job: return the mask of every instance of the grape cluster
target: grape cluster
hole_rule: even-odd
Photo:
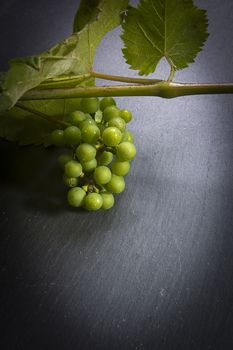
[[[109,97],[105,97],[101,101],[97,98],[85,98],[81,100],[80,110],[72,112],[69,118],[70,126],[62,130],[56,129],[50,134],[51,144],[58,146],[67,146],[69,149],[69,153],[63,154],[59,157],[59,162],[64,172],[63,178],[65,183],[69,188],[67,196],[68,203],[74,207],[82,207],[88,210],[95,211],[101,209],[110,209],[115,203],[114,194],[118,194],[124,191],[125,187],[125,182],[124,177],[130,172],[130,163],[136,155],[136,149],[133,143],[134,139],[133,135],[130,131],[126,130],[126,124],[132,120],[132,113],[126,109],[121,110],[117,107],[114,99]]]

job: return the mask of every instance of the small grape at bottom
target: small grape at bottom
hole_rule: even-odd
[[[84,199],[86,195],[86,193],[82,188],[78,187],[74,187],[68,191],[67,198],[69,204],[74,207],[81,207],[83,204]]]
[[[111,179],[109,183],[106,185],[106,189],[111,192],[116,193],[120,193],[124,191],[125,187],[125,182],[123,177],[113,174]]]
[[[102,194],[101,192],[102,199],[103,197],[103,204],[101,208],[105,210],[107,210],[113,207],[115,202],[115,200],[113,194],[108,192],[103,192]]]
[[[85,198],[84,205],[87,210],[94,211],[98,210],[102,207],[103,203],[103,199],[101,195],[97,193],[89,193]]]

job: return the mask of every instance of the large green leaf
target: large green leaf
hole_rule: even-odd
[[[56,123],[49,122],[32,113],[23,111],[17,107],[13,107],[8,111],[3,111],[11,106],[27,91],[32,88],[37,86],[43,82],[49,82],[50,86],[61,84],[63,75],[75,75],[75,83],[84,86],[94,84],[94,79],[88,79],[85,75],[89,73],[92,67],[96,49],[105,34],[120,24],[121,20],[121,13],[127,6],[129,0],[121,0],[116,2],[113,0],[98,0],[98,10],[96,1],[90,1],[88,7],[83,0],[80,9],[75,20],[81,31],[72,35],[72,36],[41,55],[22,59],[12,60],[10,70],[6,73],[0,75],[0,89],[2,85],[3,94],[0,94],[0,136],[12,141],[16,141],[21,145],[37,144],[35,145],[48,144],[48,136],[53,129],[57,127]],[[25,106],[60,120],[65,120],[70,112],[79,108],[80,103],[80,99],[70,99],[66,100],[30,101],[23,103]],[[82,14],[86,20],[79,18]],[[77,78],[78,74],[81,77],[79,82]],[[85,15],[86,11],[88,11],[88,15]],[[61,79],[51,79],[61,77]]]
[[[96,20],[100,12],[100,10],[99,6],[101,1],[99,0],[92,0],[86,1],[88,0],[82,0],[79,7],[74,20],[73,29],[74,32],[78,32],[83,29],[86,24]]]
[[[0,136],[10,141],[14,141],[22,145],[31,145],[29,144],[40,145],[42,144],[47,145],[49,141],[48,137],[52,130],[56,128],[60,128],[59,124],[47,121],[32,113],[22,110],[15,106],[3,115],[0,118]],[[67,115],[72,111],[79,108],[79,99],[71,100],[57,100],[39,101],[23,102],[25,106],[40,112],[44,113],[48,116],[53,116],[60,120],[65,120]]]
[[[199,9],[194,5],[192,0],[142,0],[137,8],[131,8],[123,25],[123,32],[122,36],[125,46],[123,53],[127,63],[134,69],[139,70],[139,75],[147,75],[154,72],[161,59],[165,57],[173,69],[183,69],[193,62],[208,36],[207,29],[208,24],[205,10]]]
[[[121,23],[121,13],[127,6],[129,0],[101,0],[98,5],[99,15],[94,21],[92,17],[89,17],[90,23],[86,23],[82,30],[74,34],[49,50],[37,56],[19,59],[10,60],[10,68],[5,77],[4,81],[1,86],[2,93],[0,96],[0,111],[3,111],[13,106],[22,95],[27,91],[37,86],[45,80],[66,74],[84,75],[90,73],[93,63],[96,49],[100,43],[104,35],[109,31],[113,29]],[[97,11],[93,1],[93,12]]]
[[[63,128],[58,124],[53,122],[52,118],[61,121],[66,121],[72,111],[80,109],[80,103],[81,99],[62,99],[60,100],[25,101],[21,105],[45,114],[48,118],[52,117],[50,122],[37,115],[21,109],[16,106],[7,111],[0,116],[0,137],[7,139],[7,140],[16,142],[21,145],[43,145],[47,146],[49,143],[49,136],[52,130],[56,128]],[[88,79],[79,86],[92,86],[94,83],[94,79]]]

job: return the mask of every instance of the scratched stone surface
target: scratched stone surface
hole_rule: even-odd
[[[0,217],[0,345],[1,350],[68,350],[72,349],[91,350],[188,350],[231,350],[233,346],[233,118],[233,95],[185,97],[173,100],[144,97],[116,99],[120,106],[132,110],[134,118],[131,128],[135,134],[138,155],[127,178],[127,188],[124,194],[118,197],[115,208],[109,212],[89,213],[72,210],[65,204],[65,193],[56,164],[57,150],[28,147],[19,148],[15,145],[4,141],[0,143],[1,164]],[[62,1],[2,0],[0,4],[0,32],[1,46],[0,67],[3,71],[9,58],[39,53],[71,33],[71,22],[77,6],[77,0]],[[210,36],[203,51],[192,66],[176,75],[176,81],[193,82],[233,82],[233,38],[233,5],[231,0],[197,0],[197,4],[208,9]],[[94,69],[108,73],[136,76],[136,72],[130,71],[121,56],[120,30],[116,29],[104,39],[97,53]],[[162,62],[158,76],[166,77],[169,69]]]

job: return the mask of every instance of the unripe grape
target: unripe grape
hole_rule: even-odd
[[[125,142],[125,141],[129,142],[134,143],[134,134],[133,136],[132,132],[128,131],[125,131],[123,134],[121,142]]]
[[[86,193],[82,188],[78,187],[74,187],[68,191],[67,199],[69,204],[74,207],[81,207],[86,196]]]
[[[112,172],[116,175],[120,176],[124,176],[128,174],[130,170],[130,163],[126,161],[122,162],[118,161],[115,161],[112,165]]]
[[[108,192],[105,192],[101,193],[101,194],[103,201],[103,203],[101,209],[107,210],[113,207],[114,206],[115,200],[113,194]]]
[[[121,109],[120,116],[123,120],[124,119],[125,122],[128,123],[132,120],[133,116],[132,118],[132,113],[128,110],[127,109],[123,109],[122,111]]]
[[[65,164],[69,161],[72,160],[72,155],[70,154],[61,154],[58,159],[58,162],[61,167],[64,168]]]
[[[100,131],[98,127],[94,125],[87,125],[82,128],[82,139],[85,143],[96,144],[100,136]]]
[[[74,160],[71,160],[65,164],[65,173],[67,177],[75,177],[75,178],[80,176],[82,172],[82,168],[81,164]]]
[[[134,145],[130,142],[122,142],[117,148],[117,153],[116,151],[117,158],[121,161],[131,161],[136,155],[136,149]]]
[[[106,189],[111,192],[116,193],[120,193],[124,191],[125,187],[125,182],[123,177],[113,174],[111,179],[109,183],[106,185]]]
[[[84,127],[91,125],[96,125],[96,123],[94,119],[88,114],[86,114],[86,118],[82,123],[81,121],[79,128],[80,126],[81,131]]]
[[[108,122],[113,118],[120,117],[120,112],[119,108],[113,105],[111,106],[110,106],[104,109],[103,116],[104,120],[107,122]]]
[[[78,159],[82,162],[88,162],[95,158],[96,154],[96,150],[93,146],[86,143],[82,143],[76,150],[76,155]]]
[[[78,184],[78,179],[73,177],[67,177],[66,174],[64,174],[63,179],[64,182],[66,186],[70,187],[71,188],[76,187]]]
[[[97,166],[97,161],[95,158],[90,161],[82,163],[82,165],[83,171],[88,172],[92,172]]]
[[[63,130],[55,129],[57,130],[54,130],[51,134],[51,141],[53,145],[58,146],[63,146],[65,145],[64,134]]]
[[[102,136],[104,144],[108,146],[117,146],[120,142],[122,137],[122,133],[121,132],[118,128],[114,127],[107,127],[103,132]]]
[[[97,111],[99,108],[99,99],[94,97],[90,97],[92,98],[84,98],[82,99],[80,104],[81,108],[85,113],[89,113],[91,114],[97,112]]]
[[[111,163],[113,159],[113,155],[112,153],[108,151],[103,151],[105,152],[102,152],[98,155],[97,160],[99,165],[105,165],[105,166],[110,164]]]
[[[81,133],[80,129],[76,126],[68,126],[64,131],[64,137],[65,141],[67,144],[76,146],[80,144],[81,140]]]
[[[106,108],[113,105],[116,105],[116,101],[111,97],[106,97],[102,99],[100,103],[100,107],[101,111],[104,111],[105,109]]]
[[[72,125],[79,127],[81,122],[82,122],[86,119],[86,115],[81,111],[75,111],[70,114],[70,121]]]
[[[86,196],[84,201],[84,205],[87,210],[94,211],[98,210],[102,207],[103,203],[103,199],[101,195],[96,193],[91,193]]]
[[[96,168],[94,172],[94,180],[95,180],[97,184],[102,185],[107,184],[111,179],[112,175],[111,171],[108,167],[104,166],[100,166]]]
[[[119,117],[115,117],[117,118],[113,118],[109,121],[108,126],[111,127],[109,126],[113,127],[117,127],[121,132],[124,132],[126,125],[125,121],[123,121],[125,120]]]

